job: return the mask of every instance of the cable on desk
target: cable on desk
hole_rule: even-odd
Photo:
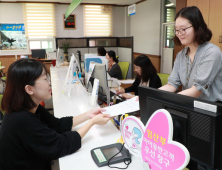
[[[113,168],[122,169],[127,169],[130,163],[131,163],[131,159],[129,159],[125,158],[124,161],[125,165],[128,165],[124,168],[116,167],[111,166],[113,167],[111,167],[109,164],[111,160],[112,159],[117,155],[120,153],[121,153],[121,152],[123,148],[125,143],[124,142],[119,152],[110,158],[108,161],[108,167]]]

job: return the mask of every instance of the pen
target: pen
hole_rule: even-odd
[[[119,122],[114,118],[113,117],[114,122],[119,126],[120,126]]]

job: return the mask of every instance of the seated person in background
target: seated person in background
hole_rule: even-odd
[[[118,79],[122,79],[122,72],[120,66],[118,64],[118,58],[117,60],[115,52],[111,50],[112,51],[108,51],[106,54],[106,58],[107,58],[109,63],[108,63],[109,65],[108,72],[111,77]]]
[[[135,92],[135,95],[138,95],[138,86],[143,86],[147,87],[158,88],[162,86],[161,81],[158,75],[157,76],[157,72],[150,59],[145,55],[141,55],[134,59],[134,63],[135,71],[137,74],[137,76],[132,86],[129,87],[125,89],[121,88],[120,90],[116,90],[117,92],[117,94],[123,93],[122,96],[123,97],[127,99],[134,97],[134,95],[130,95],[125,93],[131,92]]]
[[[104,47],[99,47],[98,46],[97,51],[98,56],[106,56],[106,49],[105,51]]]
[[[1,104],[1,109],[6,111],[0,130],[0,169],[9,170],[13,170],[17,169],[22,170],[51,170],[51,161],[73,153],[81,147],[81,140],[94,124],[103,125],[107,123],[110,119],[107,114],[100,114],[105,109],[96,108],[74,117],[70,117],[56,118],[51,114],[42,106],[40,104],[41,101],[51,99],[51,94],[50,79],[47,75],[47,72],[44,64],[34,59],[22,59],[16,61],[9,66],[5,90]],[[71,129],[86,120],[90,120],[76,131],[71,131]]]

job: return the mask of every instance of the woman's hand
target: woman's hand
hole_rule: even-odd
[[[105,125],[108,121],[112,119],[112,116],[111,118],[109,114],[100,114],[95,116],[92,118],[93,125],[94,124],[101,125]]]
[[[125,88],[124,90],[121,86],[121,88],[116,90],[116,93],[119,94],[125,93]]]
[[[122,97],[126,99],[130,99],[136,96],[132,95],[131,95],[124,93],[123,92]]]
[[[96,108],[94,109],[93,109],[89,111],[86,112],[88,119],[91,119],[95,116],[99,114],[102,114],[103,111],[107,111],[105,109],[101,108]]]
[[[139,97],[138,95],[135,101],[139,101]]]
[[[90,120],[82,127],[78,130],[77,131],[81,137],[82,138],[83,138],[92,126],[96,124],[99,125],[105,125],[108,121],[112,119],[109,114],[99,114],[105,109],[100,110],[102,109],[94,109],[88,112],[92,114],[90,115],[94,117]]]

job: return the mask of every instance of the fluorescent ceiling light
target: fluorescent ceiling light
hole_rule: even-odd
[[[164,6],[170,7],[168,6],[174,6],[174,3],[171,3]]]

